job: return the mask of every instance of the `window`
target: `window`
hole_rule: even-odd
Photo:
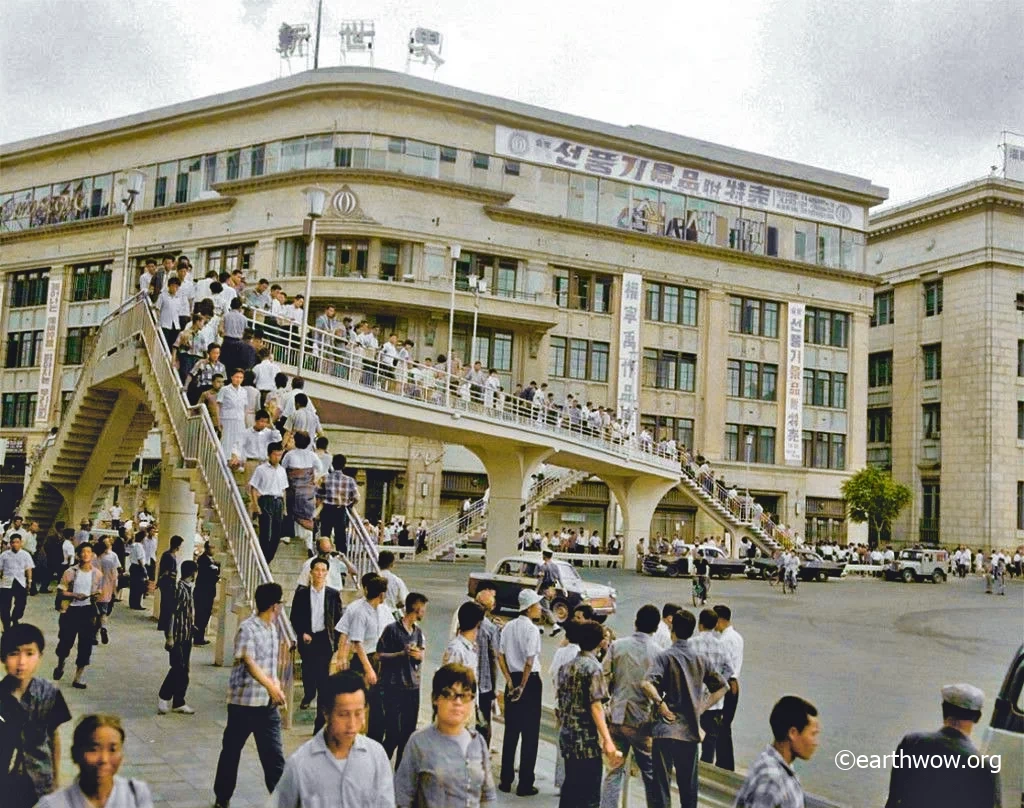
[[[1024,440],[1024,401],[1018,401],[1017,406],[1017,440]]]
[[[0,425],[6,428],[17,427],[25,428],[33,425],[37,403],[37,393],[4,393],[2,401],[2,414],[0,414]]]
[[[775,437],[776,431],[774,427],[731,424],[726,423],[725,428],[725,459],[730,461],[770,464],[775,464]],[[747,439],[750,435],[750,441],[749,462],[747,455]]]
[[[1017,486],[1017,530],[1024,530],[1024,481],[1018,481]]]
[[[933,482],[922,482],[922,507],[921,536],[922,540],[934,543],[938,541],[940,517],[941,492],[939,483]]]
[[[356,241],[348,239],[327,240],[324,250],[324,277],[358,277],[365,278],[367,274],[369,245],[368,241]]]
[[[777,394],[777,382],[778,370],[777,365],[735,360],[727,360],[727,395],[750,399],[775,401]]]
[[[805,431],[802,433],[803,461],[803,467],[810,468],[841,470],[845,470],[846,440],[846,434]]]
[[[849,326],[849,315],[841,312],[829,311],[808,307],[805,312],[805,342],[811,344],[826,345],[843,348],[847,347]]]
[[[892,439],[892,408],[872,408],[868,410],[867,429],[868,435],[867,439],[869,443],[890,443]]]
[[[881,291],[874,294],[873,311],[870,322],[871,327],[881,326],[894,323],[894,290]]]
[[[507,160],[504,160],[504,174],[511,176],[520,176],[520,165],[519,161]]]
[[[693,444],[693,436],[694,424],[693,419],[647,414],[641,414],[640,419],[640,426],[647,429],[656,441],[670,438],[675,440],[678,448],[690,448]]]
[[[1024,340],[1018,340],[1017,347],[1017,377],[1024,377]]]
[[[567,214],[569,218],[593,223],[597,221],[598,215],[599,184],[597,178],[574,173],[570,173],[568,179],[568,191]]]
[[[12,292],[11,308],[17,308],[46,305],[47,300],[49,273],[49,269],[41,269],[25,272],[20,272],[12,274]]]
[[[37,367],[42,353],[43,330],[31,331],[8,332],[7,337],[6,368],[22,368]]]
[[[698,293],[696,289],[647,282],[645,286],[645,315],[646,319],[658,322],[677,324],[688,326],[697,326]]]
[[[593,341],[591,345],[590,372],[591,381],[608,382],[608,375],[609,353],[610,347],[609,343]]]
[[[892,372],[893,356],[892,351],[873,353],[869,354],[869,361],[868,365],[869,377],[868,384],[869,388],[883,387],[892,385],[893,376]]]
[[[90,332],[89,328],[69,328],[66,335],[64,360],[62,361],[67,365],[77,365],[82,364],[84,353],[85,341]]]
[[[440,146],[440,162],[449,163],[456,163],[457,157],[457,151],[454,147],[444,146]]]
[[[846,374],[841,373],[809,369],[804,369],[804,405],[842,409],[846,408]]]
[[[303,237],[279,239],[277,243],[277,276],[282,277],[301,277],[305,275],[306,269],[306,242]]]
[[[250,156],[250,175],[254,177],[263,175],[265,170],[265,162],[266,152],[265,145],[261,145],[251,147]]]
[[[924,286],[925,311],[925,316],[935,316],[942,313],[943,309],[943,280],[938,280],[925,283]]]
[[[941,356],[941,342],[922,346],[924,369],[924,379],[929,382],[942,379]]]
[[[569,343],[569,362],[568,377],[575,379],[587,379],[587,367],[588,341],[579,339],[571,339]]]
[[[552,336],[549,342],[549,376],[557,378],[567,378],[607,383],[610,347],[610,343],[575,339]]]
[[[1018,292],[1015,297],[1016,310],[1024,312],[1024,292]]]
[[[566,355],[567,345],[565,337],[557,336],[551,336],[549,343],[549,362],[548,375],[551,377],[565,377],[566,373]]]
[[[220,247],[206,248],[206,270],[210,271],[231,273],[237,270],[245,271],[251,268],[255,250],[255,244],[242,244]]]
[[[489,166],[489,155],[473,152],[472,163],[473,168],[488,170]]]
[[[514,298],[516,294],[516,285],[518,262],[514,260],[502,258],[498,260],[495,274],[494,285],[494,294],[499,297],[508,298]]]
[[[554,289],[556,304],[560,307],[605,314],[611,313],[611,296],[613,280],[611,276],[568,270],[560,270],[554,277]]]
[[[184,204],[197,199],[201,188],[202,157],[195,157],[179,161],[177,172],[177,181],[175,191],[175,204]]]
[[[649,387],[690,392],[695,390],[696,360],[695,355],[668,351],[660,351],[653,349],[645,349],[643,353],[643,368],[642,385]]]
[[[475,356],[476,360],[480,361],[483,367],[497,369],[504,390],[509,391],[511,384],[509,376],[512,366],[513,336],[511,332],[502,331],[485,328],[477,328],[477,334]],[[467,364],[471,358],[470,344],[472,331],[457,327],[453,334],[453,354]]]
[[[779,303],[754,299],[735,297],[730,297],[730,331],[773,338],[778,338]]]
[[[72,300],[76,302],[108,299],[110,295],[112,272],[112,263],[108,262],[100,264],[89,264],[77,265],[73,267],[73,291]]]
[[[393,281],[397,279],[400,256],[400,245],[393,243],[381,243],[379,278]]]
[[[939,439],[941,436],[941,405],[936,403],[922,405],[922,414],[923,436],[926,439]]]

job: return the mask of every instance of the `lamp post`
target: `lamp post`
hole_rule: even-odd
[[[744,510],[747,521],[750,519],[751,507],[752,503],[750,498],[749,481],[751,457],[754,437],[752,432],[748,432],[745,436],[745,451],[746,469]]]
[[[451,407],[451,379],[453,372],[453,341],[456,285],[456,264],[461,255],[461,245],[454,244],[450,246],[451,260],[451,278],[447,352],[447,375],[445,391],[445,407]]]
[[[125,194],[122,200],[124,207],[124,224],[125,234],[123,264],[122,303],[129,298],[132,280],[130,266],[130,239],[133,226],[134,205],[137,197],[141,195],[145,180],[145,175],[141,170],[133,169],[126,172],[125,177]]]
[[[310,239],[306,259],[305,299],[304,304],[305,310],[303,318],[300,340],[298,363],[298,372],[302,372],[311,314],[312,278],[315,260],[316,222],[323,214],[326,197],[326,190],[316,186],[311,186],[303,190],[306,203],[306,211],[310,221]]]
[[[479,305],[479,295],[487,293],[487,285],[485,279],[473,275],[469,279],[469,284],[474,293],[474,311],[472,331],[471,354],[470,365],[473,366],[477,358],[477,336]]]

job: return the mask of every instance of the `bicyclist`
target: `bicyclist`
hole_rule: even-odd
[[[695,556],[694,565],[694,573],[696,577],[696,581],[702,592],[702,605],[706,601],[710,594],[709,577],[708,573],[709,567],[708,560],[699,554]]]
[[[786,582],[791,588],[795,590],[800,566],[800,559],[797,553],[790,551],[783,555],[783,566]]]

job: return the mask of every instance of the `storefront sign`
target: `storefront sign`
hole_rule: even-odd
[[[639,407],[641,309],[643,283],[641,274],[625,273],[622,277],[622,295],[620,311],[618,365],[617,384],[617,415],[622,424],[626,435],[636,434],[638,429]]]
[[[51,275],[48,286],[46,319],[40,367],[35,420],[37,425],[46,424],[49,419],[53,386],[55,362],[59,331],[59,320],[62,298],[62,278],[58,275]]]
[[[746,207],[861,230],[865,230],[865,214],[863,208],[850,205],[828,198],[716,174],[700,169],[662,162],[579,143],[555,136],[501,126],[495,126],[495,148],[498,155],[648,187],[661,189],[726,204]]]
[[[805,304],[790,302],[787,307],[788,311],[788,322],[787,337],[788,359],[787,363],[784,456],[786,463],[802,463],[802,426]]]

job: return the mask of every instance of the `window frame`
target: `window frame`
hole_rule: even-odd
[[[941,278],[937,280],[928,281],[924,283],[923,293],[925,313],[925,317],[937,316],[941,314],[943,310],[943,281]]]

